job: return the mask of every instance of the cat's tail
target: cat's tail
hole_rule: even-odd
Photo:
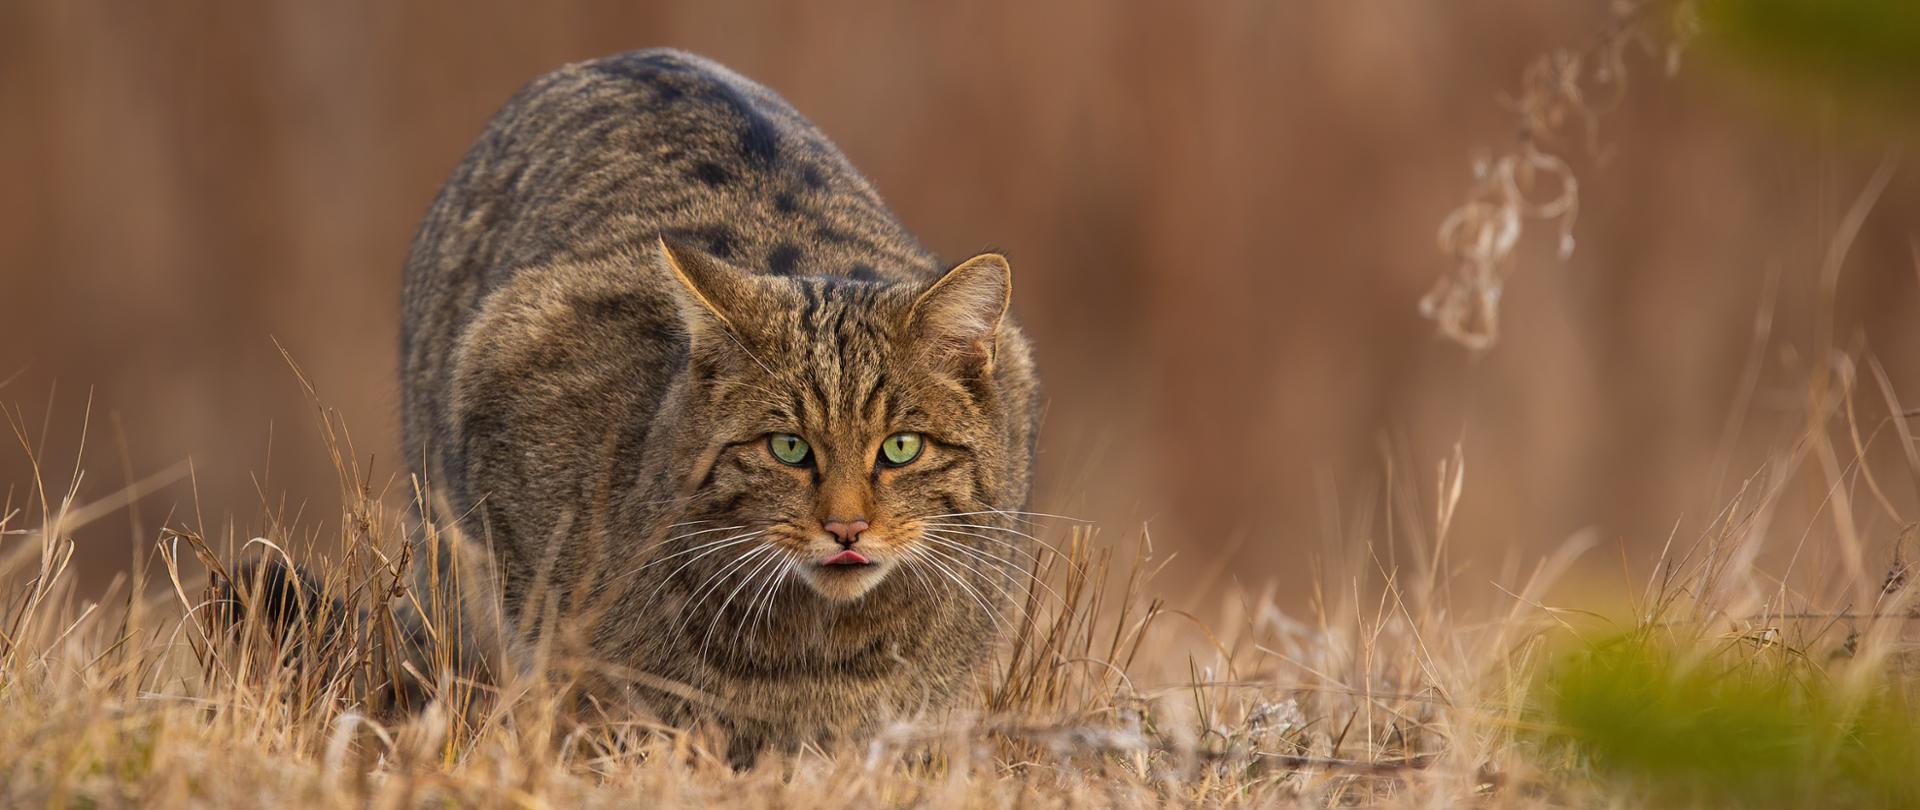
[[[409,556],[411,570],[398,581],[349,585],[317,577],[279,555],[247,560],[224,567],[213,563],[202,620],[207,640],[226,649],[208,651],[214,656],[238,652],[279,666],[246,668],[268,677],[279,677],[299,695],[328,694],[363,700],[370,711],[388,716],[416,711],[436,700],[467,707],[503,673],[509,658],[497,587],[489,555],[454,525],[428,525]]]
[[[278,675],[290,677],[290,683],[302,686],[326,688],[347,674],[346,659],[351,658],[362,616],[343,600],[325,592],[319,580],[289,563],[270,558],[239,561],[230,568],[211,571],[201,623],[210,643],[241,649],[243,654],[278,661]],[[219,655],[219,650],[208,650],[209,655]]]

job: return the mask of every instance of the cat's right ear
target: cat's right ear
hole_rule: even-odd
[[[661,264],[673,278],[671,286],[683,324],[694,345],[710,345],[717,341],[736,343],[743,337],[732,314],[752,294],[750,280],[739,271],[726,266],[699,249],[662,237],[657,241]]]
[[[991,373],[1000,335],[1000,327],[1008,308],[1011,289],[1010,267],[1004,257],[995,253],[986,253],[974,257],[948,271],[917,298],[906,316],[914,337],[923,349],[941,362],[984,373]]]

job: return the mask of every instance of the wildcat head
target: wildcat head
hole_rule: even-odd
[[[911,577],[923,584],[1009,564],[1018,547],[1001,511],[1019,509],[1027,491],[1032,375],[1024,343],[1005,318],[1011,289],[1009,264],[998,254],[984,254],[957,265],[933,283],[782,277],[750,273],[687,247],[661,243],[661,265],[674,277],[677,305],[690,342],[679,423],[698,435],[682,442],[683,525],[703,535],[682,542],[736,542],[708,562],[724,580],[793,575],[826,600],[856,601],[892,577]]]

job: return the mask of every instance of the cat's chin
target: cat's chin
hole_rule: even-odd
[[[893,566],[890,561],[876,560],[864,565],[809,565],[800,569],[801,579],[817,594],[831,602],[850,602],[863,597],[885,579]]]

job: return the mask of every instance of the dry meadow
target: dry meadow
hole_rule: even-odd
[[[753,3],[576,10],[522,25],[413,8],[350,15],[278,3],[186,20],[126,20],[88,3],[0,6],[0,93],[46,127],[1,126],[0,284],[0,796],[0,806],[75,807],[1352,807],[1920,807],[1920,678],[1912,565],[1920,550],[1920,186],[1902,146],[1916,122],[1876,98],[1744,76],[1738,41],[1712,43],[1715,4],[1677,0],[1554,10],[1510,2],[1445,15],[1421,4],[1222,4],[1192,13],[1091,4],[864,10],[859,25]],[[484,114],[535,66],[617,49],[633,30],[659,30],[765,78],[822,122],[937,247],[957,251],[964,234],[1008,232],[1023,318],[1050,384],[1042,484],[1023,527],[1037,542],[1003,646],[962,714],[902,719],[855,746],[782,754],[736,771],[709,736],[580,703],[570,687],[594,664],[542,645],[528,674],[499,684],[414,672],[437,685],[424,712],[382,711],[397,603],[428,600],[406,576],[433,494],[392,459],[392,302],[407,229]],[[284,632],[257,620],[268,596],[242,584],[237,606],[214,587],[260,558],[299,563],[340,610]],[[1747,53],[1764,53],[1769,28],[1749,20]],[[958,132],[943,115],[1010,124]]]

